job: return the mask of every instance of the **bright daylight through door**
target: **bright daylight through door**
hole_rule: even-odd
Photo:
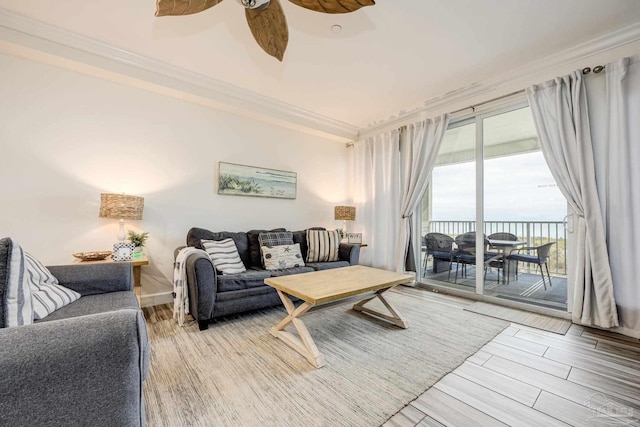
[[[447,131],[422,204],[422,262],[421,269],[422,281],[448,286],[509,300],[562,310],[567,309],[566,245],[567,233],[563,222],[567,212],[567,205],[550,172],[542,154],[529,107],[493,114],[486,114],[461,122],[453,122]],[[476,218],[482,217],[483,233],[476,233]]]

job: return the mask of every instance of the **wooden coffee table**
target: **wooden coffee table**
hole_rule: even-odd
[[[342,299],[371,291],[376,291],[374,295],[355,304],[352,309],[384,319],[402,328],[408,328],[408,323],[390,303],[383,296],[384,292],[400,284],[411,282],[416,278],[412,275],[404,274],[362,266],[352,266],[348,267],[264,279],[266,284],[276,289],[289,315],[275,326],[270,329],[270,333],[282,340],[308,359],[311,364],[318,368],[326,364],[325,357],[319,351],[307,328],[300,317],[314,306]],[[389,314],[382,313],[364,306],[368,302],[376,298],[380,300],[388,310]],[[298,333],[298,337],[284,330],[292,322]],[[296,297],[305,301],[296,308],[290,296]]]

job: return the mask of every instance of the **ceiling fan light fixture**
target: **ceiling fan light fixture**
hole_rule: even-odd
[[[279,0],[235,0],[245,8],[245,15],[247,23],[256,42],[266,53],[282,62],[288,42],[289,34],[285,15]],[[353,12],[363,7],[375,5],[375,0],[288,0],[292,3],[303,8],[317,12],[331,14],[340,14]],[[222,2],[224,0],[156,0],[156,16],[179,15],[187,15],[202,12]],[[339,33],[342,28],[337,24],[332,27],[332,32]]]
[[[238,0],[239,3],[244,7],[248,9],[253,9],[262,10],[268,7],[270,2],[270,0]]]

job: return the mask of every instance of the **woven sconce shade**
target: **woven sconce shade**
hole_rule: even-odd
[[[144,198],[139,196],[134,196],[122,194],[102,193],[99,217],[106,218],[133,220],[141,220],[144,206]]]
[[[351,206],[336,206],[334,212],[334,220],[350,221],[354,221],[356,213],[356,208]]]

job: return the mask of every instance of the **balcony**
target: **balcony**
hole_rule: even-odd
[[[518,275],[512,274],[507,284],[502,278],[498,282],[498,270],[495,266],[487,269],[484,283],[484,294],[519,302],[523,302],[553,309],[566,310],[567,296],[566,253],[567,232],[564,223],[559,221],[486,221],[484,225],[484,235],[489,235],[499,232],[507,232],[516,235],[519,241],[525,242],[525,246],[538,246],[546,243],[553,242],[550,253],[549,268],[552,286],[543,283],[540,273],[535,264],[518,263],[517,267]],[[426,280],[474,292],[475,288],[475,266],[467,266],[464,277],[459,269],[456,281],[455,272],[457,266],[455,262],[450,265],[451,271],[441,266],[434,271],[433,259],[426,257],[426,249],[423,244],[422,259],[422,277]],[[422,235],[432,232],[442,233],[452,237],[475,230],[475,221],[446,220],[425,222]]]

